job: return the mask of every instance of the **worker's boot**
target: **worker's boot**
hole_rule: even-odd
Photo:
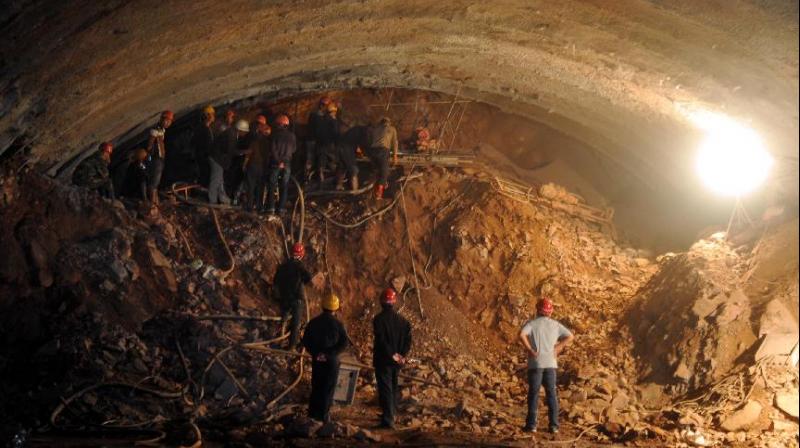
[[[358,190],[358,178],[357,176],[353,176],[351,179],[351,186],[350,184],[351,190],[355,191]]]

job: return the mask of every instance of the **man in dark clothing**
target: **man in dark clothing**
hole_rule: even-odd
[[[215,134],[213,128],[215,120],[215,111],[212,106],[208,106],[203,109],[202,121],[194,132],[192,140],[192,145],[194,149],[194,158],[196,165],[195,169],[198,177],[198,182],[208,188],[210,172],[208,159],[214,148]]]
[[[309,416],[313,419],[324,422],[330,421],[329,411],[332,404],[340,366],[339,355],[348,345],[349,338],[342,323],[336,319],[335,313],[340,307],[339,299],[336,295],[332,294],[322,301],[323,312],[308,323],[303,338],[303,346],[310,352],[312,359],[311,393],[309,401]]]
[[[294,349],[298,341],[301,316],[300,312],[305,298],[303,286],[311,281],[311,276],[301,262],[305,254],[304,246],[300,243],[295,243],[292,248],[292,257],[278,267],[275,274],[273,284],[277,289],[280,299],[282,318],[285,326],[291,316],[291,330],[289,342],[289,349]]]
[[[120,195],[141,200],[147,200],[147,171],[146,164],[147,152],[143,147],[135,151],[130,161],[125,168],[124,178],[119,189]]]
[[[379,174],[375,184],[375,199],[382,199],[384,191],[388,183],[389,165],[389,158],[391,153],[392,159],[392,163],[397,163],[398,142],[396,129],[391,124],[391,120],[387,117],[382,117],[378,125],[371,128],[369,134],[369,156],[378,171]]]
[[[338,108],[332,101],[326,108],[325,115],[321,118],[317,120],[316,139],[316,166],[320,187],[325,178],[325,170],[327,169],[329,161],[336,158],[336,145],[339,139],[340,133],[341,123],[337,116]]]
[[[318,108],[309,114],[307,124],[308,134],[306,144],[306,157],[305,176],[308,180],[312,168],[317,170],[321,169],[318,156],[318,134],[322,132],[321,127],[322,120],[326,113],[327,106],[331,103],[331,99],[326,96],[319,99]]]
[[[374,341],[373,346],[373,366],[374,366],[380,405],[382,410],[381,427],[394,428],[394,419],[399,399],[398,377],[400,368],[404,365],[411,345],[411,327],[408,321],[396,312],[393,307],[396,302],[396,291],[391,288],[387,288],[382,295],[381,300],[383,310],[373,320]]]
[[[368,145],[368,126],[354,126],[342,134],[337,144],[337,190],[344,190],[345,179],[349,179],[350,186],[352,190],[358,190],[358,170],[356,158],[356,152],[357,148],[367,149]]]
[[[170,127],[174,120],[174,115],[172,111],[166,110],[161,115],[159,122],[150,131],[147,146],[147,151],[149,155],[148,166],[148,194],[153,205],[158,205],[158,189],[161,182],[166,156],[165,138],[166,130]]]
[[[103,196],[114,200],[114,192],[113,183],[108,168],[113,150],[113,145],[109,142],[104,142],[99,147],[97,152],[80,162],[73,172],[72,181],[76,185],[98,191]]]
[[[279,214],[284,212],[286,207],[287,194],[288,186],[291,174],[291,163],[292,157],[296,149],[296,138],[293,132],[289,131],[289,120],[288,116],[281,114],[276,119],[276,128],[271,137],[271,146],[268,173],[267,213],[271,215],[276,213],[275,204],[275,196],[277,192],[279,197],[277,210]]]
[[[230,167],[232,157],[238,153],[240,140],[243,140],[249,131],[249,123],[244,120],[239,120],[234,127],[228,128],[217,140],[209,157],[210,173],[210,177],[208,190],[209,200],[211,204],[221,203],[226,204],[230,204],[230,199],[225,190],[224,175],[224,171]]]
[[[250,143],[250,147],[245,162],[245,198],[244,209],[251,210],[261,211],[263,206],[263,196],[265,184],[265,173],[268,168],[270,156],[271,139],[270,138],[271,130],[264,115],[259,115],[256,119],[255,135]]]

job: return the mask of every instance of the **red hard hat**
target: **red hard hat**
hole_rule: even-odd
[[[260,124],[265,125],[267,124],[267,120],[265,116],[263,115],[258,115],[256,118],[256,122]]]
[[[304,246],[300,242],[296,243],[292,246],[292,256],[296,258],[303,258],[305,254],[305,250]]]
[[[174,120],[174,114],[173,112],[169,110],[166,110],[162,112],[161,117],[163,119]]]
[[[99,149],[103,152],[113,153],[113,144],[109,142],[104,142],[102,144],[101,142]]]
[[[322,106],[326,106],[332,102],[331,98],[327,96],[323,96],[319,101],[319,104]]]
[[[384,290],[384,291],[381,297],[381,303],[391,305],[395,304],[397,299],[397,292],[392,288],[388,288]]]
[[[289,126],[289,118],[286,114],[282,114],[277,117],[275,121],[277,125],[284,126]]]
[[[543,297],[538,301],[536,306],[537,308],[537,312],[542,315],[546,316],[550,316],[552,313],[554,308],[551,300],[545,297]]]

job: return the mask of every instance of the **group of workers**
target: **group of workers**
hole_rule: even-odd
[[[202,110],[201,118],[191,131],[189,142],[192,154],[194,179],[207,190],[208,201],[212,204],[241,204],[245,210],[263,212],[271,215],[285,213],[293,159],[298,149],[298,141],[288,114],[276,114],[269,120],[265,114],[258,114],[253,121],[237,118],[234,109],[228,109],[223,120],[217,120],[215,108],[208,106]],[[316,109],[309,114],[305,141],[306,157],[305,171],[302,181],[317,178],[320,188],[330,170],[331,161],[335,164],[336,189],[359,189],[357,153],[365,153],[373,163],[377,172],[374,193],[375,198],[382,199],[388,182],[390,161],[397,162],[399,148],[396,130],[387,116],[373,124],[348,127],[338,115],[339,106],[327,96],[320,99]],[[131,152],[111,173],[109,167],[114,146],[109,142],[102,143],[97,153],[83,160],[73,172],[73,183],[99,191],[103,196],[112,197],[116,194],[149,201],[158,206],[158,191],[169,153],[173,150],[165,137],[175,118],[173,112],[167,110],[161,114],[158,121],[149,131],[146,145]]]
[[[564,325],[551,318],[554,308],[552,301],[542,297],[537,303],[537,317],[527,322],[520,331],[519,337],[527,352],[528,360],[527,378],[529,387],[527,398],[528,412],[524,432],[536,432],[537,424],[539,391],[544,384],[548,411],[550,433],[557,433],[559,428],[556,382],[557,356],[575,337]],[[330,421],[330,411],[339,374],[341,353],[347,348],[350,340],[344,326],[335,316],[341,305],[337,295],[324,295],[321,303],[322,313],[307,323],[302,339],[302,345],[312,356],[311,394],[309,400],[309,417],[324,422]],[[397,299],[397,291],[392,287],[387,287],[380,296],[382,311],[373,318],[373,364],[381,410],[380,427],[393,429],[400,395],[398,381],[400,370],[405,364],[411,345],[411,324],[394,309]],[[289,348],[296,349],[299,338],[301,311],[304,298],[303,285],[311,282],[311,274],[302,264],[306,251],[301,243],[294,243],[290,257],[277,268],[273,284],[279,296],[284,324],[282,332],[290,323]]]

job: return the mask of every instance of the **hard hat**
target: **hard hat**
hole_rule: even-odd
[[[280,126],[283,126],[288,127],[290,122],[289,123],[289,118],[286,114],[281,114],[276,118],[275,123]]]
[[[256,122],[260,124],[265,125],[267,124],[267,119],[263,114],[262,116],[261,114],[256,117]]]
[[[333,311],[337,311],[340,307],[340,301],[339,297],[335,294],[331,293],[330,295],[323,297],[321,305],[324,310]]]
[[[203,113],[207,115],[213,115],[215,114],[215,110],[211,105],[207,105],[203,110]]]
[[[169,110],[166,110],[162,112],[161,117],[163,119],[172,121],[173,119],[174,121],[174,114],[173,112]]]
[[[332,102],[328,104],[326,108],[327,112],[337,112],[338,110],[338,108],[336,104]]]
[[[297,242],[299,243],[295,243],[292,247],[292,256],[296,258],[301,259],[305,256],[305,249],[303,245],[304,244]]]
[[[231,117],[235,116],[236,115],[235,110],[231,109],[227,109],[226,112],[226,117],[230,116]]]
[[[113,144],[109,142],[104,142],[99,145],[99,147],[100,151],[109,153],[109,154],[113,152]]]
[[[381,297],[381,304],[393,305],[396,303],[397,297],[397,292],[392,288],[386,288],[383,293]]]
[[[329,105],[332,101],[330,97],[326,96],[323,96],[319,101],[319,105],[321,106],[325,106]]]
[[[550,316],[552,313],[554,308],[551,300],[543,296],[537,303],[536,307],[538,313],[544,316]]]
[[[249,124],[248,121],[244,120],[238,120],[236,124],[236,128],[238,131],[245,132],[249,132],[250,130]]]

